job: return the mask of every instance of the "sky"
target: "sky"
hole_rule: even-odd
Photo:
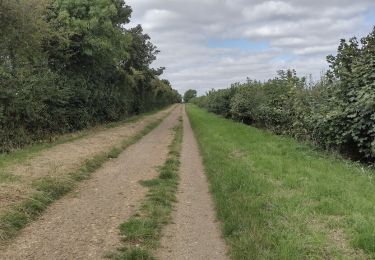
[[[249,78],[259,80],[265,80],[276,76],[276,71],[282,69],[295,69],[300,77],[312,75],[315,80],[328,68],[325,56],[336,53],[340,39],[347,39],[354,36],[361,37],[370,33],[375,23],[375,0],[295,0],[273,1],[246,0],[128,0],[126,2],[133,10],[130,27],[140,24],[160,51],[152,67],[167,67],[162,77],[170,80],[174,88],[182,94],[188,89],[196,89],[200,95],[211,89],[228,88],[232,83],[242,82]]]

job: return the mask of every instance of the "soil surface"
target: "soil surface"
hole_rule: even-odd
[[[188,260],[213,260],[229,259],[226,254],[227,248],[224,240],[222,239],[219,224],[216,219],[216,215],[213,202],[210,194],[201,158],[199,154],[198,146],[185,111],[183,112],[184,123],[184,133],[181,156],[180,182],[176,208],[173,218],[174,223],[166,227],[161,243],[162,247],[157,254],[159,259]]]
[[[63,198],[50,206],[40,219],[32,223],[22,231],[18,237],[11,241],[0,250],[0,259],[102,259],[106,252],[113,250],[120,245],[118,230],[118,226],[133,214],[147,193],[147,188],[140,186],[139,181],[153,178],[157,176],[156,168],[164,163],[167,157],[168,147],[173,138],[171,128],[175,126],[181,113],[181,108],[177,108],[155,129],[135,144],[131,146],[116,158],[104,164],[102,168],[95,172],[90,179],[81,183],[76,191]],[[65,172],[77,165],[86,157],[90,157],[99,151],[103,151],[139,130],[156,118],[160,118],[169,111],[165,111],[135,123],[105,131],[94,136],[56,147],[45,152],[33,160],[41,160],[27,168],[26,166],[18,168],[18,175],[39,175],[50,174],[55,167],[57,172]],[[202,230],[207,229],[207,233],[211,233],[211,222],[206,226],[192,227],[192,230]],[[197,202],[200,210],[201,202]],[[209,247],[209,251],[216,249]],[[197,203],[194,199],[191,203]]]
[[[11,183],[0,184],[0,213],[16,203],[29,196],[31,191],[30,184],[33,180],[45,176],[55,176],[65,174],[73,171],[77,169],[87,160],[102,152],[108,151],[113,147],[120,144],[125,139],[130,138],[143,129],[149,124],[166,116],[174,107],[172,107],[152,115],[144,117],[137,121],[128,123],[114,128],[104,129],[74,141],[61,144],[45,150],[33,158],[21,164],[14,165],[4,170],[18,177],[18,181]]]

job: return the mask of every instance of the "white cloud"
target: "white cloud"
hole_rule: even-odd
[[[190,88],[196,88],[201,94],[212,88],[224,88],[236,81],[243,81],[248,77],[263,80],[274,76],[276,71],[280,69],[295,68],[300,75],[312,74],[316,76],[320,75],[321,71],[327,68],[325,57],[335,52],[340,39],[355,36],[363,36],[371,31],[371,26],[364,16],[375,15],[373,0],[314,0],[275,0],[271,1],[253,0],[192,0],[188,1],[174,0],[128,0],[127,3],[133,7],[133,14],[131,26],[142,24],[144,29],[151,37],[154,44],[159,48],[161,52],[153,66],[165,66],[167,70],[164,76],[170,80],[175,88],[182,92]],[[215,39],[248,41],[252,43],[265,43],[268,47],[264,49],[245,48],[241,49],[237,46],[221,48],[214,48],[207,43]]]

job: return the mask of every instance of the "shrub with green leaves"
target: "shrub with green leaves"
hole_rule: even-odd
[[[371,161],[375,160],[375,28],[370,34],[359,41],[355,38],[341,41],[336,56],[329,55],[327,59],[331,69],[317,82],[308,82],[305,77],[299,78],[294,70],[279,71],[278,76],[265,82],[253,81],[249,80],[243,84],[236,83],[226,90],[212,90],[202,97],[194,98],[193,103],[205,108],[209,111],[247,123],[267,128],[278,134],[287,134],[300,139],[311,141],[324,148],[335,149],[355,160]]]

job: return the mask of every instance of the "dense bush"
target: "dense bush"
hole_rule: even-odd
[[[206,106],[209,111],[228,117],[230,116],[230,105],[231,99],[235,93],[236,89],[233,85],[232,87],[228,89],[224,89],[216,91],[215,90],[209,91],[207,95],[209,97],[206,101]]]
[[[197,96],[197,91],[192,89],[190,89],[186,91],[183,96],[183,100],[185,103],[189,103],[191,100]]]
[[[157,108],[181,101],[181,96],[173,89],[168,81],[159,79],[163,69],[156,70],[150,68],[150,64],[154,61],[158,52],[140,26],[130,29],[125,29],[124,25],[129,23],[131,8],[125,4],[123,0],[2,0],[0,4],[0,152],[8,151],[32,142],[46,138],[54,134],[78,130],[95,124],[122,119],[130,115]]]
[[[243,84],[234,84],[229,89],[209,91],[204,97],[195,98],[193,102],[200,106],[205,108],[212,112],[250,124],[270,129],[279,134],[287,134],[300,139],[311,141],[325,148],[336,149],[353,159],[371,161],[375,159],[375,29],[367,36],[359,41],[355,37],[348,41],[342,40],[339,46],[337,55],[327,57],[331,69],[320,81],[315,83],[307,82],[306,78],[298,78],[294,70],[279,71],[276,78],[263,82],[249,81]]]

